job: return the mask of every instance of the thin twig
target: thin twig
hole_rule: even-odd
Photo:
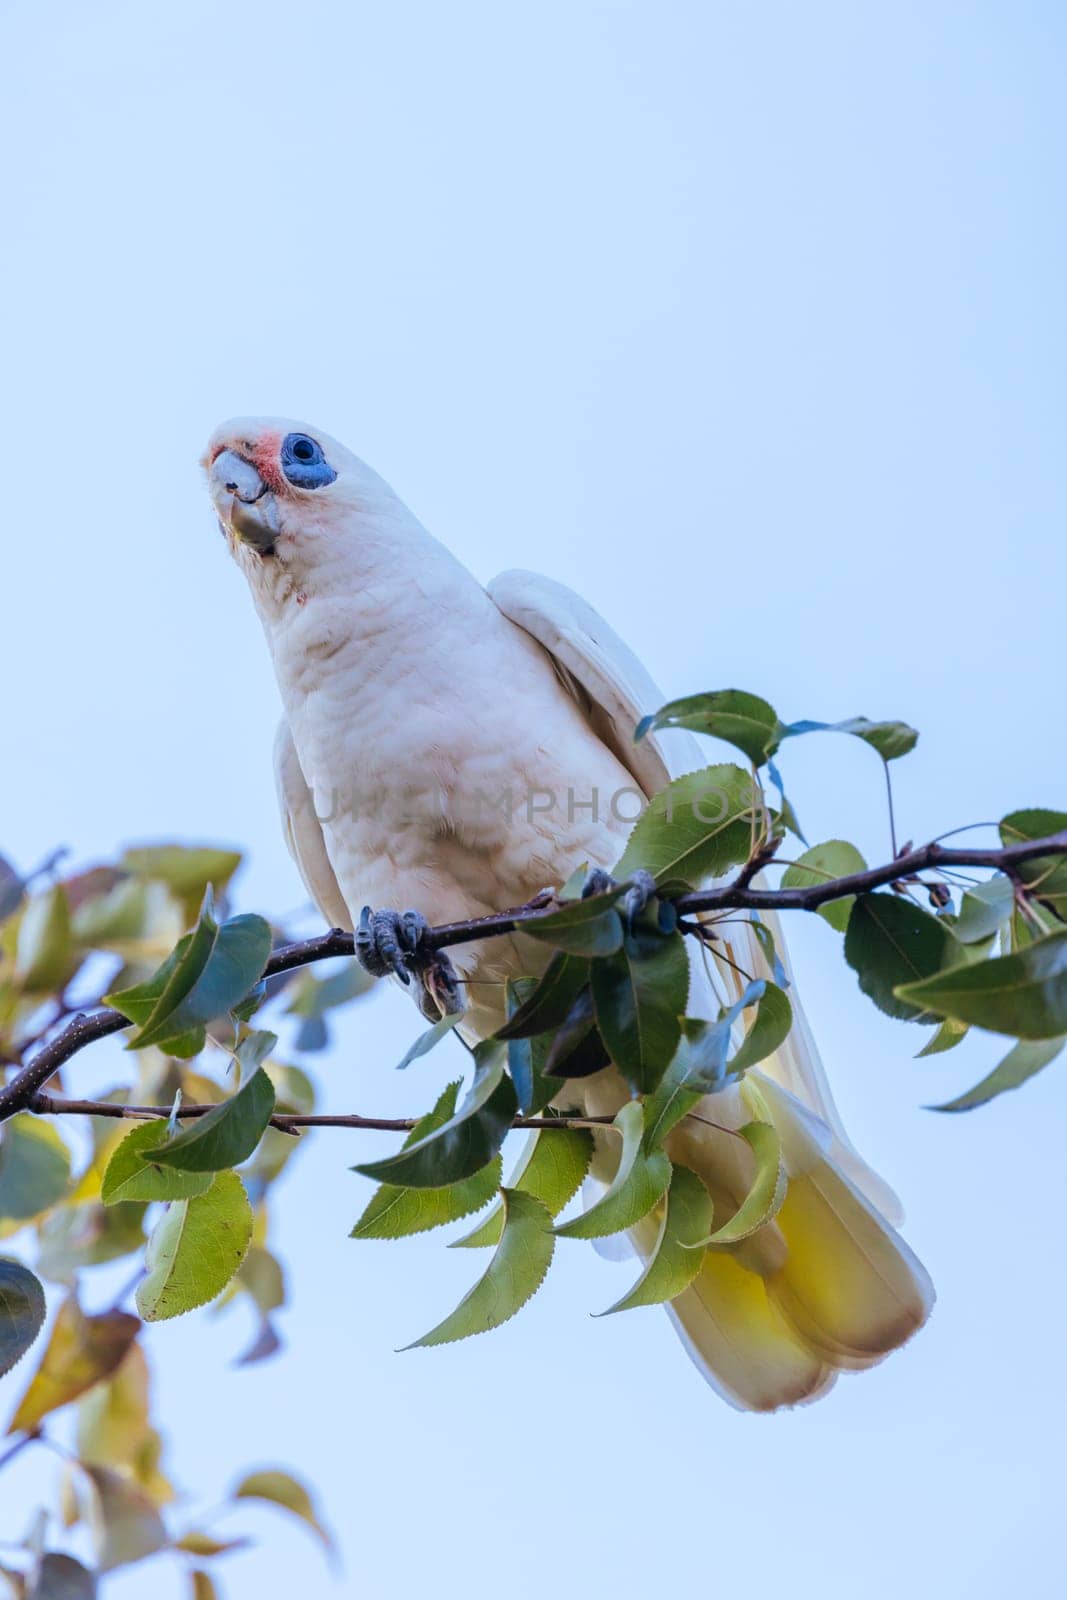
[[[118,1119],[145,1120],[168,1118],[171,1113],[171,1106],[120,1104],[116,1102],[69,1098],[36,1093],[26,1108],[35,1113],[49,1115],[76,1114]],[[270,1119],[270,1125],[283,1132],[309,1127],[339,1127],[368,1130],[410,1132],[419,1119],[411,1118],[376,1118],[353,1114],[318,1114],[278,1113]],[[556,1129],[611,1125],[614,1119],[609,1116],[581,1117],[532,1117],[515,1117],[512,1127],[523,1129]],[[176,1113],[179,1120],[200,1118],[218,1107],[215,1103],[182,1104]]]
[[[35,1442],[45,1442],[44,1437],[38,1428],[24,1434],[11,1445],[0,1457],[0,1472],[29,1445]]]
[[[1067,829],[1043,838],[994,849],[948,849],[935,841],[906,852],[885,865],[803,887],[771,889],[753,887],[746,879],[751,863],[746,863],[735,878],[719,886],[684,894],[673,901],[680,917],[726,909],[817,911],[824,904],[884,887],[928,870],[958,867],[982,867],[1017,877],[1019,865],[1046,856],[1067,856]],[[56,1071],[87,1045],[129,1027],[129,1020],[117,1011],[105,1009],[72,1018],[0,1092],[0,1122],[27,1108]],[[427,949],[441,949],[511,933],[546,913],[541,895],[520,908],[428,929],[424,942]],[[338,928],[321,935],[274,951],[262,975],[267,978],[329,958],[354,955],[353,934]],[[382,1124],[367,1119],[346,1125],[409,1128],[411,1123],[389,1121]]]

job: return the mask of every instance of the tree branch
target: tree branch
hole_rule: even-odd
[[[39,1093],[31,1097],[26,1109],[36,1113],[49,1115],[74,1114],[136,1120],[167,1118],[171,1113],[171,1107],[120,1104],[112,1101],[78,1100]],[[305,1127],[332,1127],[384,1131],[411,1132],[420,1118],[375,1118],[352,1114],[300,1114],[278,1113],[270,1119],[270,1126],[289,1134]],[[534,1117],[516,1117],[511,1126],[519,1129],[576,1128],[613,1124],[610,1116],[582,1117]],[[178,1119],[198,1118],[217,1108],[213,1103],[182,1104],[177,1113]]]
[[[1043,838],[993,849],[947,848],[936,841],[904,853],[882,866],[800,888],[770,889],[752,887],[752,862],[744,864],[735,878],[720,886],[684,894],[673,901],[680,916],[730,909],[815,911],[825,904],[915,877],[919,872],[954,867],[978,867],[1004,872],[1018,881],[1018,867],[1041,857],[1067,856],[1066,830]],[[97,1115],[138,1115],[138,1108],[106,1107],[103,1103],[58,1101],[40,1093],[46,1083],[68,1061],[89,1044],[129,1027],[129,1020],[115,1010],[103,1009],[71,1019],[0,1092],[0,1123],[20,1110],[71,1111],[78,1107]],[[549,911],[540,895],[527,906],[430,929],[425,942],[429,948],[441,949],[511,933]],[[269,978],[328,958],[354,955],[353,934],[336,928],[314,938],[285,946],[273,952],[262,976]],[[335,1125],[406,1130],[412,1122],[380,1119],[324,1119],[287,1117],[288,1126]],[[139,1108],[140,1115],[168,1115],[169,1108]],[[198,1115],[210,1107],[185,1109],[181,1115]],[[542,1126],[537,1119],[520,1120],[517,1126]]]

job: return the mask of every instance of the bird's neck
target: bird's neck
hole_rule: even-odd
[[[356,535],[341,536],[325,555],[320,540],[313,565],[302,561],[300,546],[280,543],[277,555],[260,562],[252,580],[253,595],[270,646],[281,696],[294,727],[307,713],[309,697],[351,697],[392,682],[398,655],[434,648],[435,628],[447,633],[451,620],[493,605],[472,575],[407,512],[401,527],[390,518],[362,522]]]

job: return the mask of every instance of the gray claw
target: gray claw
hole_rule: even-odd
[[[354,940],[357,957],[366,970],[376,977],[394,974],[406,985],[411,981],[405,952],[401,945],[399,934],[400,919],[397,913],[388,911],[373,911],[368,905],[362,909]]]
[[[638,869],[629,881],[620,905],[620,909],[624,917],[628,933],[632,934],[634,922],[655,895],[656,887],[654,876],[642,869]],[[585,899],[617,887],[617,881],[604,869],[596,868],[588,873],[582,889],[582,898]]]
[[[643,869],[638,869],[633,875],[622,901],[622,910],[628,931],[632,934],[634,921],[646,907],[656,892],[656,883],[652,875]]]
[[[616,886],[616,881],[605,869],[593,868],[587,875],[581,891],[581,898],[586,899],[598,894],[605,892]]]
[[[462,989],[460,980],[447,953],[423,946],[430,925],[418,910],[408,910],[400,913],[363,907],[355,936],[356,955],[366,970],[376,977],[394,974],[406,985],[415,977],[420,1009],[429,1020],[436,1021],[442,1016],[463,1009]]]

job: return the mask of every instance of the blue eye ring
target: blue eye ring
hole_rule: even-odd
[[[302,489],[317,489],[332,483],[338,475],[327,461],[321,447],[316,440],[305,434],[291,433],[284,438],[281,449],[281,466],[287,480],[293,485]]]

